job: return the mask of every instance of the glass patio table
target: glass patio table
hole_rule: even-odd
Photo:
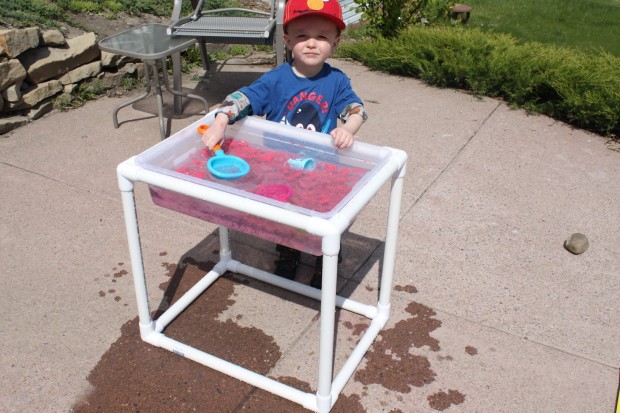
[[[350,149],[342,150],[335,148],[329,135],[307,131],[250,116],[228,127],[224,145],[229,152],[244,156],[251,168],[250,175],[236,180],[220,180],[210,175],[205,166],[210,153],[202,144],[198,130],[201,124],[210,124],[215,116],[213,111],[203,118],[142,153],[123,162],[117,167],[119,187],[121,192],[138,307],[140,335],[143,340],[297,403],[310,410],[321,413],[328,413],[374,340],[388,320],[403,183],[406,168],[407,154],[400,150],[357,142]],[[307,393],[165,336],[164,329],[226,271],[235,272],[320,301],[320,328],[317,393]],[[136,182],[148,185],[154,203],[219,225],[220,260],[209,272],[155,320],[150,315],[134,192]],[[390,187],[387,220],[378,299],[377,303],[367,304],[337,295],[338,254],[342,235],[380,189],[389,181]],[[283,278],[233,259],[229,238],[229,228],[323,256],[323,280],[321,289]],[[368,328],[340,370],[334,377],[334,331],[336,306],[372,319]],[[267,179],[275,177],[290,187],[291,197],[285,198],[271,197],[260,189]],[[332,183],[330,193],[345,187],[337,197],[315,199],[310,183],[317,181],[317,193],[325,193],[325,187],[321,180],[326,178]],[[316,166],[312,171],[295,170],[285,158],[312,158]]]
[[[104,51],[119,55],[132,57],[142,60],[145,66],[144,71],[147,82],[145,92],[139,96],[117,106],[113,112],[114,128],[119,128],[118,115],[119,110],[149,96],[152,87],[155,87],[157,99],[161,138],[166,138],[168,133],[163,112],[163,100],[161,86],[163,85],[167,91],[176,97],[186,97],[202,101],[205,106],[205,113],[208,112],[208,105],[206,100],[201,96],[177,90],[169,86],[166,61],[167,57],[184,50],[195,43],[197,39],[185,37],[175,37],[167,34],[167,26],[160,24],[144,24],[113,35],[104,39],[99,42],[99,48]],[[158,67],[158,61],[161,66],[162,83]]]

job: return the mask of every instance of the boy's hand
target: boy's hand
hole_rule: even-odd
[[[354,136],[351,132],[341,126],[340,128],[333,129],[330,133],[334,140],[334,145],[339,148],[347,148],[353,145],[354,140]]]
[[[225,131],[228,124],[228,116],[223,113],[218,113],[215,118],[213,122],[210,126],[202,136],[202,142],[210,149],[208,150],[213,150],[214,146],[219,143],[223,140]]]

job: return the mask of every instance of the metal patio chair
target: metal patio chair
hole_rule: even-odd
[[[272,45],[276,52],[276,64],[279,65],[285,61],[285,47],[283,39],[283,19],[285,0],[270,0],[269,11],[263,11],[258,9],[238,8],[227,8],[208,10],[203,10],[205,0],[193,1],[194,9],[191,15],[186,17],[180,17],[183,0],[174,0],[172,22],[168,29],[168,35],[193,37],[198,40],[201,54],[206,69],[208,69],[208,59],[206,43],[229,44]],[[261,0],[255,0],[258,6]]]

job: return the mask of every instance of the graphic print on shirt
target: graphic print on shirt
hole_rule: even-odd
[[[331,121],[326,117],[326,124],[323,125],[321,119],[321,113],[326,114],[329,110],[329,103],[323,99],[323,96],[314,92],[308,93],[303,92],[290,100],[286,106],[286,111],[281,120],[281,123],[303,129],[328,133]]]

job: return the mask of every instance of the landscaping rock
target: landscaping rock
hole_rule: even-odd
[[[4,90],[6,88],[11,85],[22,81],[26,77],[27,73],[25,69],[18,59],[10,59],[4,62],[0,62],[0,90]]]
[[[0,45],[9,58],[15,58],[27,50],[35,48],[39,45],[39,28],[33,27],[34,28],[16,29],[0,29]]]
[[[13,103],[19,102],[22,98],[22,94],[21,89],[22,82],[21,80],[16,83],[10,86],[1,92],[2,98],[7,101]]]
[[[570,238],[565,241],[564,246],[567,250],[573,254],[578,255],[584,253],[588,249],[589,245],[589,240],[584,234],[580,233],[573,233]]]
[[[12,117],[4,118],[0,118],[0,135],[10,131],[26,124],[30,122],[27,116],[14,116]]]
[[[31,120],[35,120],[52,111],[54,107],[52,99],[48,99],[47,101],[41,102],[34,107],[28,112],[27,117]]]
[[[64,75],[59,79],[63,85],[67,85],[72,83],[76,83],[84,79],[97,76],[101,72],[102,66],[100,61],[94,61],[84,65],[72,70]]]
[[[101,53],[101,60],[102,66],[107,68],[110,67],[117,67],[122,65],[128,62],[135,62],[140,60],[127,56],[123,56],[103,51]]]
[[[67,42],[63,34],[60,30],[46,30],[41,32],[40,44],[44,46],[57,46],[55,47],[63,46],[67,44]]]
[[[64,74],[78,67],[94,60],[100,56],[100,52],[96,40],[96,35],[93,33],[87,33],[81,36],[67,40],[67,48],[41,47],[24,53],[19,56],[19,60],[27,71],[27,77],[31,83],[36,84],[56,77]]]
[[[8,107],[12,111],[16,110],[32,108],[38,103],[49,97],[54,95],[63,90],[63,84],[58,80],[52,80],[47,82],[41,83],[23,92],[22,99],[18,104],[9,102]]]

